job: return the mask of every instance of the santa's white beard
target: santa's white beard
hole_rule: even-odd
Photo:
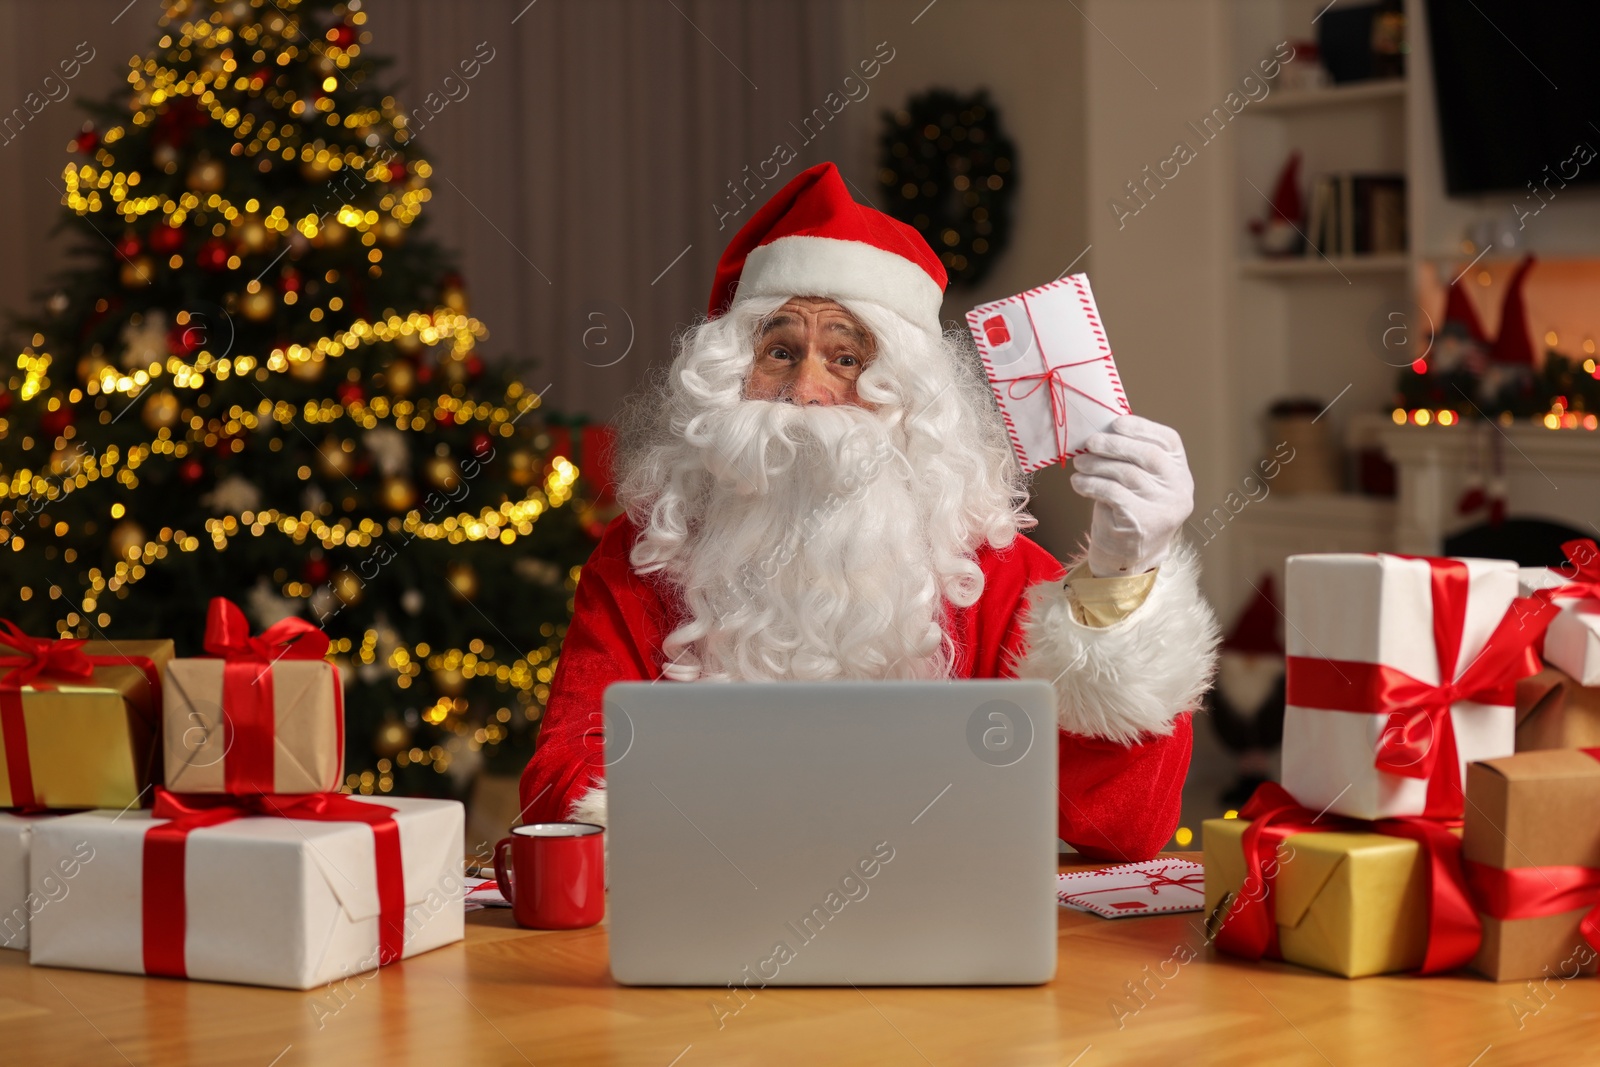
[[[925,335],[868,304],[850,307],[877,337],[880,353],[856,385],[875,410],[849,405],[818,407],[742,398],[758,307],[704,324],[687,334],[668,378],[639,402],[622,439],[618,492],[639,530],[629,561],[640,574],[665,576],[681,604],[675,628],[663,641],[663,677],[679,680],[797,680],[943,677],[949,674],[951,650],[943,628],[945,605],[970,606],[984,587],[974,552],[984,541],[1004,547],[1025,522],[1014,464],[997,420],[987,408],[983,387],[937,334]]]
[[[702,455],[709,478],[693,508],[692,533],[679,558],[667,569],[680,591],[689,618],[664,643],[667,677],[735,680],[936,677],[944,673],[941,585],[905,458],[893,440],[892,427],[871,412],[855,407],[808,408],[763,401],[745,401],[733,412],[701,420],[685,444]]]

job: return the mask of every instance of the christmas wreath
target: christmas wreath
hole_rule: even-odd
[[[912,97],[901,110],[884,113],[879,180],[887,196],[887,213],[913,226],[939,254],[952,283],[974,285],[984,279],[1009,240],[1017,176],[1015,146],[1001,128],[996,110],[983,89],[968,95],[937,88]]]

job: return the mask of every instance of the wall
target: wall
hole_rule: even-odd
[[[1082,15],[1069,4],[1043,0],[866,0],[849,8],[844,56],[867,55],[878,41],[890,41],[897,54],[877,80],[870,108],[857,112],[849,169],[859,190],[876,198],[875,157],[884,109],[893,110],[913,94],[935,86],[964,90],[987,88],[1018,151],[1017,219],[1011,243],[981,287],[949,293],[944,306],[944,319],[962,321],[970,307],[1055,280],[1070,264],[1075,273],[1086,269],[1088,199],[1085,193],[1085,39],[1090,32]],[[1041,524],[1034,536],[1058,556],[1069,554],[1088,527],[1089,508],[1068,486],[1066,470],[1057,467],[1036,474],[1032,507]],[[1119,343],[1115,323],[1110,336]]]

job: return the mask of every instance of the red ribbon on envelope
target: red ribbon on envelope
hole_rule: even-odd
[[[1506,920],[1537,918],[1561,914],[1586,907],[1591,908],[1580,922],[1580,932],[1591,947],[1600,952],[1600,869],[1569,865],[1514,868],[1498,868],[1467,860],[1465,867],[1468,885],[1480,910],[1495,918]],[[1600,748],[1580,750],[1600,762]]]
[[[222,700],[225,790],[233,794],[270,793],[275,789],[275,712],[272,667],[278,660],[323,660],[330,644],[327,635],[307,620],[296,617],[286,618],[253,637],[243,612],[227,598],[217,597],[210,602],[204,644],[207,653],[225,659]],[[335,700],[339,751],[343,749],[342,688],[335,673]]]
[[[1471,961],[1481,943],[1482,929],[1476,908],[1468,897],[1461,857],[1461,843],[1444,822],[1425,818],[1392,818],[1369,822],[1316,812],[1299,805],[1280,785],[1265,782],[1239,812],[1240,819],[1251,819],[1240,840],[1247,874],[1214,938],[1218,949],[1249,959],[1280,958],[1273,898],[1276,864],[1270,871],[1267,864],[1285,838],[1294,834],[1318,832],[1371,832],[1417,841],[1426,859],[1429,903],[1427,948],[1419,973],[1432,974],[1454,969]]]
[[[39,689],[54,688],[52,682],[86,683],[92,679],[95,666],[131,665],[143,673],[153,694],[160,692],[160,679],[152,660],[145,657],[118,655],[91,655],[82,651],[85,639],[44,639],[31,637],[9,620],[0,619],[0,643],[19,652],[18,656],[0,656],[0,669],[11,668],[0,681],[0,735],[5,739],[6,767],[13,808],[36,811],[40,807],[33,785],[22,696],[23,689],[30,686]]]
[[[1076,897],[1108,892],[1124,892],[1130,889],[1148,888],[1152,895],[1159,895],[1161,888],[1168,886],[1187,888],[1203,895],[1204,870],[1193,870],[1175,879],[1166,873],[1169,867],[1163,867],[1152,871],[1127,871],[1129,884],[1087,890],[1063,891],[1062,895],[1066,897]],[[1102,875],[1111,871],[1091,872]]]
[[[1515,704],[1515,681],[1538,672],[1540,663],[1533,646],[1558,611],[1547,591],[1514,601],[1478,655],[1456,675],[1469,592],[1468,566],[1457,559],[1425,558],[1431,577],[1433,634],[1440,684],[1428,684],[1388,665],[1295,656],[1287,658],[1286,703],[1301,707],[1387,716],[1388,722],[1376,745],[1374,764],[1381,772],[1427,780],[1426,816],[1455,819],[1462,814],[1464,803],[1451,706],[1461,700],[1503,705]]]
[[[379,903],[379,966],[399,960],[404,948],[405,889],[399,830],[391,807],[364,803],[338,793],[232,796],[222,794],[178,795],[156,787],[153,816],[171,821],[150,827],[144,836],[142,876],[142,927],[143,965],[146,974],[186,978],[185,942],[187,929],[185,856],[187,836],[194,830],[245,817],[269,817],[327,822],[364,822],[372,828]]]
[[[1062,372],[1075,367],[1102,362],[1103,356],[1046,368],[1043,372],[1002,379],[995,379],[995,384],[1009,385],[1007,392],[1011,399],[1027,399],[1043,388],[1047,387],[1057,439],[1057,449],[1061,462],[1065,467],[1068,437],[1067,418],[1069,398],[1067,394],[1069,390],[1120,415],[1123,411],[1112,406],[1071,384]],[[1022,393],[1017,392],[1017,385],[1032,382]]]

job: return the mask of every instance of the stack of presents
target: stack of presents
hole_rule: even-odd
[[[0,621],[0,809],[0,921],[0,947],[25,951],[33,964],[307,989],[462,939],[464,811],[458,802],[343,795],[342,682],[326,657],[328,638],[304,620],[288,619],[252,637],[238,607],[220,598],[210,605],[203,658],[174,658],[173,641],[40,640]]]
[[[1430,974],[1466,967],[1492,980],[1567,979],[1595,972],[1600,950],[1600,552],[1591,540],[1564,545],[1568,563],[1556,569],[1521,568],[1508,561],[1341,554],[1290,557],[1287,567],[1286,620],[1287,670],[1282,782],[1263,785],[1235,818],[1208,820],[1204,828],[1208,933],[1221,951],[1251,959],[1276,958],[1348,977],[1407,970]]]

